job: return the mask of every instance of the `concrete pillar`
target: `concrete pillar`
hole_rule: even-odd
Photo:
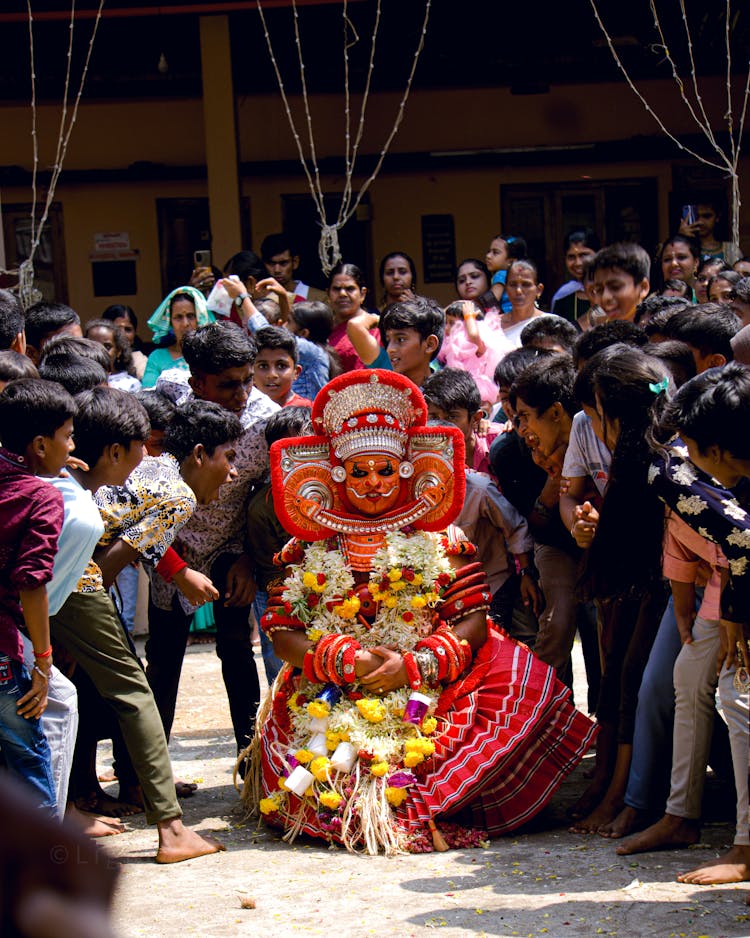
[[[204,127],[205,136],[210,220],[214,264],[221,265],[234,253],[242,249],[238,163],[238,148],[235,101],[232,77],[229,27],[227,15],[200,16],[201,65],[202,69]]]

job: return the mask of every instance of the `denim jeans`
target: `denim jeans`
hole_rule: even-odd
[[[50,749],[43,731],[40,719],[27,719],[17,714],[17,702],[31,687],[30,675],[24,664],[5,656],[0,656],[0,747],[9,770],[26,781],[35,789],[40,806],[51,814],[56,812],[56,791],[52,773]]]

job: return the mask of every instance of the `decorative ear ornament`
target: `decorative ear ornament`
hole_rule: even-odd
[[[331,471],[331,475],[334,481],[339,483],[343,483],[346,479],[346,472],[345,467],[338,465],[332,467]]]
[[[414,467],[412,463],[408,461],[402,461],[399,465],[398,473],[401,478],[406,479],[410,478],[414,473]]]

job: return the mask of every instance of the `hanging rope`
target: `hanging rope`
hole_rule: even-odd
[[[61,173],[72,131],[75,124],[97,32],[105,0],[100,0],[82,72],[79,86],[70,118],[66,126],[70,85],[75,18],[75,0],[72,0],[64,93],[55,157],[42,215],[37,224],[36,212],[37,202],[37,183],[39,159],[37,124],[36,81],[31,0],[27,0],[30,52],[33,164],[32,173],[32,199],[30,229],[30,249],[28,257],[20,264],[17,272],[2,271],[6,273],[17,273],[19,298],[25,309],[41,298],[41,294],[34,286],[34,259],[43,235],[44,229],[54,197],[58,180]]]
[[[402,122],[417,66],[423,48],[433,0],[425,0],[425,10],[419,39],[413,58],[405,89],[391,130],[381,150],[374,170],[353,198],[353,179],[356,161],[363,135],[366,111],[374,66],[376,44],[381,18],[381,0],[377,0],[377,5],[371,43],[368,72],[361,105],[357,132],[354,142],[351,142],[351,108],[349,78],[349,51],[360,40],[348,13],[348,1],[343,2],[345,101],[345,178],[341,204],[336,221],[328,222],[316,152],[300,33],[297,3],[292,0],[295,42],[297,52],[312,171],[305,156],[301,139],[289,102],[260,0],[256,0],[266,42],[289,124],[317,211],[321,228],[318,254],[325,275],[341,260],[338,233],[352,218],[367,191],[378,175],[393,140]]]

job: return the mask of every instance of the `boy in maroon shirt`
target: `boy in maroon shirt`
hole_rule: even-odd
[[[54,559],[63,521],[63,500],[59,491],[36,475],[58,476],[74,446],[72,440],[75,401],[60,385],[38,379],[22,379],[10,383],[0,394],[0,598],[0,742],[8,767],[35,788],[42,808],[54,813],[57,801],[50,763],[50,750],[39,720],[47,704],[49,672],[52,663],[46,585],[52,578]],[[31,676],[24,664],[20,627],[25,625],[34,649],[35,661]]]

